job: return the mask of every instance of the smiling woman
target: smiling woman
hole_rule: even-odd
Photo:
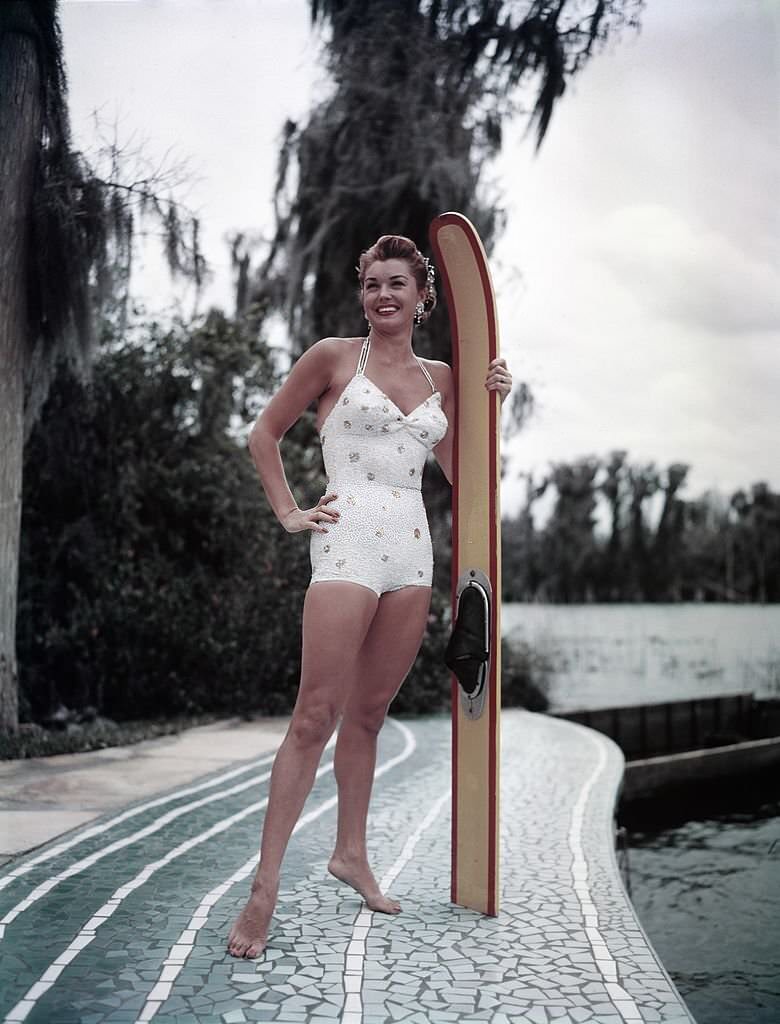
[[[407,237],[387,235],[362,254],[358,268],[361,303],[370,328],[365,338],[324,338],[305,351],[261,416],[250,435],[250,448],[270,504],[286,531],[311,533],[312,579],[304,602],[302,671],[298,696],[289,729],[275,762],[258,866],[249,900],[234,925],[227,944],[231,955],[252,958],[262,954],[276,901],[282,857],[314,780],[321,753],[340,719],[333,766],[338,784],[337,844],[329,863],[330,873],[359,892],[371,910],[398,914],[401,906],[381,892],[366,858],[366,822],[376,758],[377,738],[390,704],[414,662],[424,634],[430,605],[433,553],[420,484],[428,455],[433,452],[448,480],[452,474],[452,430],[455,397],[451,369],[443,362],[420,359],[412,349],[413,328],[429,316],[436,304],[433,266]],[[313,509],[299,510],[286,480],[278,446],[284,435],[314,400],[328,481],[327,492]],[[485,388],[508,395],[512,379],[502,359],[486,366]]]

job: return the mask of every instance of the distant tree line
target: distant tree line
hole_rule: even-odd
[[[655,464],[631,465],[624,450],[615,450],[604,460],[589,456],[570,463],[556,463],[538,484],[528,478],[525,503],[516,517],[503,520],[503,594],[504,600],[573,603],[597,601],[712,601],[771,602],[780,601],[780,496],[764,482],[756,482],[747,490],[738,490],[728,498],[712,491],[690,500],[679,496],[690,467],[678,462],[660,470]],[[551,512],[543,526],[535,525],[534,506],[550,487],[555,492]],[[597,508],[604,502],[608,511],[608,531],[597,531]]]

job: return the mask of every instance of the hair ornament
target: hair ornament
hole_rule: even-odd
[[[435,269],[429,257],[425,256],[421,256],[426,269],[426,285],[428,291],[433,287],[435,278]]]

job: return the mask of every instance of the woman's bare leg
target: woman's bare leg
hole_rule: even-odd
[[[266,945],[268,927],[276,902],[281,864],[290,836],[313,784],[322,751],[331,735],[353,685],[358,656],[378,604],[378,597],[367,588],[352,583],[322,582],[309,587],[304,603],[301,684],[289,728],[275,758],[263,828],[260,861],[252,884],[250,898],[233,925],[228,940],[228,952],[237,957],[257,957]]]
[[[371,910],[397,914],[401,905],[382,894],[368,863],[366,845],[366,824],[376,759],[377,737],[386,716],[387,709],[413,664],[422,640],[429,610],[431,590],[423,587],[408,587],[383,594],[359,655],[355,682],[346,704],[339,730],[334,761],[338,790],[338,821],[336,845],[329,864],[330,873],[358,890]]]

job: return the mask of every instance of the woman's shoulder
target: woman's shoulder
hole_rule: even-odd
[[[360,347],[364,339],[358,338],[325,337],[313,343],[303,354],[310,365],[318,364],[328,366],[334,370],[342,360],[347,361],[350,357],[349,353]]]
[[[325,337],[314,343],[313,345],[333,347],[331,348],[361,346],[365,340],[365,337]]]
[[[444,393],[449,390],[452,380],[452,371],[450,366],[444,361],[430,359],[421,357],[421,361],[431,375],[438,390]]]
[[[319,357],[338,359],[345,357],[346,354],[357,348],[361,347],[365,339],[361,338],[325,337],[312,344],[308,350],[310,352],[316,352]]]

